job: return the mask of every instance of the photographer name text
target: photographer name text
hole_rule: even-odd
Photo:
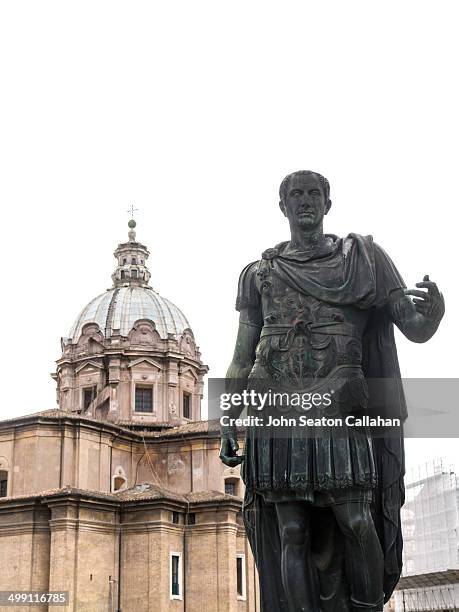
[[[345,426],[350,427],[401,427],[401,420],[398,418],[384,418],[380,416],[374,417],[367,415],[358,416],[352,415],[348,415],[344,418],[340,417],[325,417],[325,416],[314,418],[303,415],[296,417],[287,417],[283,416],[275,417],[269,414],[266,420],[264,416],[248,416],[240,418],[236,418],[225,415],[220,418],[220,423],[222,427],[320,427],[341,427]]]

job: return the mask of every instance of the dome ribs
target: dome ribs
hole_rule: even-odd
[[[116,306],[118,294],[119,292],[119,288],[114,290],[109,306],[106,319],[104,335],[107,338],[111,336],[111,332],[113,328],[113,321],[114,311]]]

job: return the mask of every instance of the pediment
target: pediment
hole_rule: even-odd
[[[189,366],[184,366],[180,371],[179,375],[182,376],[185,374],[191,374],[191,375],[197,382],[198,378],[198,377],[193,368]]]
[[[153,359],[146,357],[140,357],[130,363],[128,367],[132,369],[132,368],[141,369],[150,369],[153,367],[158,370],[162,370],[163,366],[158,362]]]
[[[102,365],[98,363],[93,361],[89,361],[79,366],[75,369],[75,374],[79,374],[84,371],[91,372],[93,372],[97,370],[102,370],[104,369]]]

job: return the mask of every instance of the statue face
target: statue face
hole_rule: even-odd
[[[291,178],[288,184],[287,194],[285,200],[280,203],[281,210],[288,219],[292,227],[297,227],[305,229],[313,229],[320,226],[324,216],[328,211],[330,207],[330,203],[327,199],[319,180],[314,174],[303,174]]]

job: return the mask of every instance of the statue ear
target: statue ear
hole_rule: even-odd
[[[332,201],[329,199],[326,204],[325,207],[325,214],[324,212],[325,216],[329,211],[332,205]]]
[[[279,203],[279,207],[285,217],[286,215],[285,205],[283,201],[284,200],[280,200]]]

